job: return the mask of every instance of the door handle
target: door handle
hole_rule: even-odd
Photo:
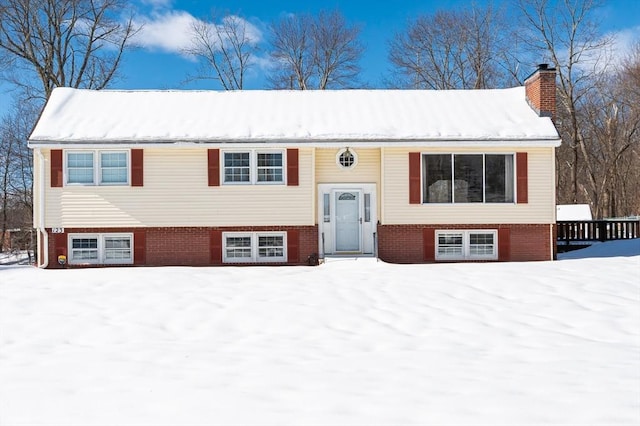
[[[362,217],[359,218],[359,223],[362,224]]]

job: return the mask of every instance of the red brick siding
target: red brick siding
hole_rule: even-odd
[[[540,70],[525,81],[525,85],[526,97],[533,108],[541,115],[550,115],[554,121],[556,113],[556,74],[555,70]]]
[[[206,266],[218,263],[212,260],[211,251],[212,247],[211,240],[212,231],[231,232],[289,231],[294,229],[298,234],[298,251],[289,255],[290,264],[306,265],[310,255],[317,254],[318,242],[318,232],[316,226],[260,226],[258,227],[187,227],[137,228],[65,228],[65,234],[51,234],[49,228],[49,268],[59,268],[57,261],[57,252],[61,250],[60,244],[64,241],[66,246],[66,238],[69,233],[134,233],[134,237],[143,233],[145,237],[144,248],[144,256],[138,251],[135,257],[135,265],[158,266]]]
[[[380,259],[393,263],[425,263],[425,245],[423,235],[433,235],[432,230],[494,229],[499,231],[504,228],[509,231],[508,253],[501,253],[499,258],[514,261],[535,261],[552,259],[552,236],[551,226],[544,224],[539,225],[517,224],[473,225],[448,224],[444,225],[383,225],[378,227],[378,251]]]

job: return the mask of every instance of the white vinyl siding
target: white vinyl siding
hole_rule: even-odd
[[[87,186],[75,185],[52,189],[50,185],[50,151],[44,151],[46,164],[45,173],[45,189],[46,227],[141,227],[192,226],[295,226],[313,225],[315,211],[313,177],[313,150],[300,148],[299,153],[299,186],[275,185],[223,185],[216,187],[208,187],[207,172],[207,148],[144,148],[144,187],[135,187],[114,185],[106,186]]]
[[[495,149],[470,148],[455,150],[448,148],[421,149],[405,148],[383,148],[383,156],[384,162],[382,166],[384,179],[382,190],[383,213],[381,219],[381,224],[518,224],[522,223],[537,224],[548,224],[555,223],[555,157],[553,148],[525,148],[515,146]],[[448,154],[465,153],[499,154],[521,152],[528,152],[528,202],[520,204],[514,203],[409,204],[409,181],[408,162],[409,152],[436,153]]]

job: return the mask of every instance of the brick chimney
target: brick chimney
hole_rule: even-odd
[[[555,122],[556,108],[556,68],[550,68],[548,64],[539,64],[537,70],[524,80],[527,101],[531,107],[535,110],[538,115],[542,117],[551,117]]]

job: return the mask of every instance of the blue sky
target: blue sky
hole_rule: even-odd
[[[129,3],[138,23],[145,23],[137,41],[140,47],[126,53],[121,71],[122,78],[112,84],[110,88],[133,89],[221,89],[215,80],[185,84],[186,77],[196,72],[197,64],[180,53],[180,48],[186,43],[188,26],[194,19],[210,18],[212,9],[222,12],[236,13],[247,19],[260,37],[266,38],[266,31],[270,22],[285,14],[306,12],[315,13],[322,9],[339,9],[349,22],[360,25],[362,29],[361,37],[365,50],[361,63],[362,71],[361,80],[370,87],[384,87],[383,78],[389,68],[387,60],[387,43],[395,33],[404,30],[407,22],[420,14],[428,14],[440,9],[463,7],[471,2],[464,0],[397,0],[393,1],[385,0],[221,0],[214,1],[198,0],[133,0]],[[597,10],[603,32],[616,34],[624,46],[629,44],[631,39],[640,40],[640,0],[604,0],[604,6]],[[258,68],[254,68],[253,74],[247,77],[245,87],[249,89],[268,88],[263,72]],[[10,96],[7,92],[7,85],[0,84],[0,117],[10,104]],[[268,57],[266,51],[259,54],[264,58]],[[477,4],[483,4],[488,0],[477,0]],[[493,4],[501,4],[500,0],[494,0]],[[506,5],[513,0],[505,0]]]
[[[186,75],[196,73],[196,64],[178,53],[177,48],[189,19],[202,19],[211,15],[212,8],[222,12],[238,13],[245,18],[265,37],[268,24],[284,14],[306,12],[315,13],[322,9],[338,9],[344,14],[348,22],[360,25],[362,29],[361,40],[366,47],[362,63],[362,81],[372,87],[382,87],[384,74],[388,71],[387,54],[387,44],[392,35],[406,27],[407,21],[420,14],[432,13],[439,9],[448,9],[468,5],[470,1],[462,0],[439,1],[435,0],[334,0],[330,1],[314,0],[234,0],[203,1],[195,0],[137,0],[136,5],[137,13],[145,23],[139,42],[145,46],[127,55],[122,73],[125,78],[115,85],[120,88],[197,88],[220,89],[216,82],[212,81],[184,84]],[[640,0],[605,0],[605,4],[598,12],[603,31],[619,34],[621,39],[627,42],[640,34]],[[267,87],[260,69],[254,68],[253,74],[247,78],[246,88],[253,89]],[[261,52],[265,58],[268,52]],[[477,0],[481,5],[485,0]]]

